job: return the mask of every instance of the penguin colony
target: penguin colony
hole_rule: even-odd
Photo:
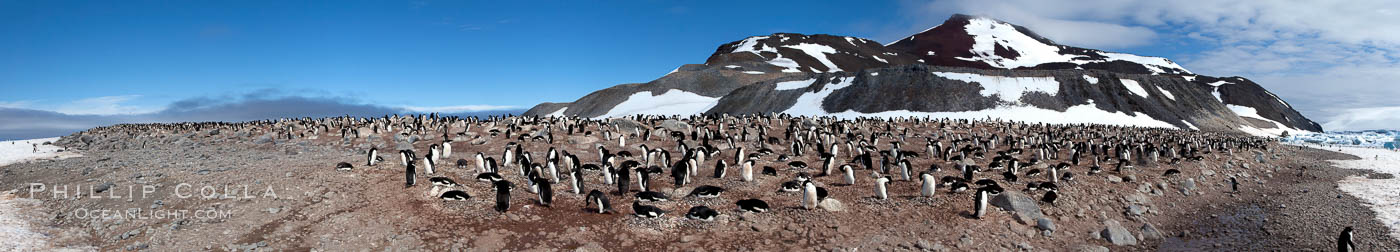
[[[260,130],[279,139],[339,136],[346,142],[372,135],[394,135],[395,139],[431,136],[435,141],[392,151],[393,145],[377,143],[359,156],[331,162],[340,171],[383,170],[401,172],[404,187],[396,190],[427,191],[430,198],[471,203],[467,188],[495,193],[495,202],[479,205],[482,211],[510,212],[528,204],[551,209],[579,209],[577,214],[619,214],[645,218],[681,218],[705,222],[742,211],[762,214],[779,209],[809,211],[823,208],[831,188],[842,187],[843,199],[862,199],[853,203],[938,197],[966,209],[968,219],[981,219],[998,212],[989,210],[991,198],[1024,184],[1023,193],[1040,200],[1042,207],[1056,207],[1056,199],[1077,197],[1060,190],[1085,177],[1106,176],[1134,169],[1150,169],[1168,179],[1180,175],[1174,164],[1202,161],[1211,152],[1240,152],[1266,148],[1267,139],[1225,134],[1098,125],[1051,125],[1013,122],[922,118],[875,118],[851,119],[794,117],[775,115],[662,117],[646,116],[606,119],[558,117],[441,117],[434,114],[372,118],[341,117],[317,119],[287,119],[239,123],[195,123],[127,125],[111,126],[182,131],[202,131],[210,129]],[[385,151],[398,152],[398,162],[385,162]],[[777,188],[761,188],[761,181],[781,181]],[[738,190],[763,193],[735,195],[725,193]],[[474,174],[475,180],[455,177],[451,174]]]

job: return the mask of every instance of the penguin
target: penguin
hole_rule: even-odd
[[[534,183],[538,188],[537,199],[539,204],[545,207],[551,207],[553,195],[552,185],[550,183],[547,179],[540,177],[534,178]]]
[[[745,160],[742,164],[741,174],[743,181],[749,182],[753,181],[753,169],[754,161],[750,160]]]
[[[1040,200],[1042,202],[1050,204],[1055,207],[1055,201],[1058,197],[1058,194],[1056,190],[1047,190]]]
[[[762,169],[761,173],[762,175],[773,176],[777,176],[777,170],[774,168],[770,166],[764,166]]]
[[[803,189],[803,181],[797,180],[791,180],[784,182],[780,185],[780,192],[796,192]]]
[[[1180,171],[1176,169],[1169,169],[1164,172],[1163,176],[1167,176],[1168,177],[1180,174]]]
[[[618,170],[611,166],[604,163],[604,165],[608,167],[604,168],[597,168],[601,170],[605,186],[606,185],[611,185],[617,182],[613,181],[617,178],[617,174]],[[599,166],[591,164],[587,164],[582,166],[583,169],[588,169],[593,166],[595,168]],[[623,173],[626,173],[625,168],[624,169]]]
[[[338,162],[336,166],[336,170],[341,171],[349,171],[353,169],[353,165],[347,162]]]
[[[634,215],[639,217],[648,218],[652,218],[659,217],[665,214],[666,212],[657,207],[648,205],[642,205],[637,201],[633,201],[633,207]]]
[[[954,181],[950,186],[950,191],[955,192],[961,192],[965,191],[969,189],[969,185],[967,183],[960,181]]]
[[[478,181],[487,182],[492,182],[504,180],[504,178],[500,175],[496,173],[492,172],[484,172],[486,173],[481,173],[476,176],[476,177]]]
[[[368,151],[367,156],[367,166],[376,166],[379,161],[382,161],[382,158],[379,157],[377,148],[373,147]]]
[[[637,181],[639,186],[639,190],[644,192],[649,191],[649,187],[650,173],[644,169],[639,168],[636,170],[637,176]]]
[[[1072,172],[1065,172],[1065,174],[1061,176],[1061,180],[1068,181],[1073,181],[1074,177]]]
[[[602,214],[614,212],[612,208],[608,198],[604,193],[600,191],[595,189],[590,191],[587,195],[585,199],[585,204],[594,206],[597,213]]]
[[[809,210],[816,208],[819,203],[819,199],[817,193],[817,188],[813,182],[809,181],[803,181],[802,190],[803,197],[802,198],[802,207]]]
[[[930,197],[934,196],[936,189],[936,181],[933,175],[926,172],[920,174],[922,184],[921,189],[921,196],[926,197]]]
[[[1344,229],[1339,236],[1337,240],[1337,252],[1350,252],[1355,250],[1356,245],[1353,241],[1353,227],[1347,225]]]
[[[855,173],[854,175],[853,167],[849,165],[842,165],[841,168],[844,173],[845,183],[845,185],[854,185],[855,183]]]
[[[432,155],[430,151],[429,155],[430,157],[423,159],[426,174],[435,174],[435,163],[434,158],[431,157]]]
[[[400,152],[401,162],[402,160],[402,165],[407,166],[415,159],[416,159],[416,154],[411,150],[401,150]]]
[[[884,200],[888,199],[887,187],[887,183],[890,182],[890,178],[887,176],[883,176],[885,177],[880,177],[876,179],[875,188],[875,197],[880,200]]]
[[[575,194],[581,194],[584,189],[583,180],[582,178],[583,174],[581,169],[573,169],[570,175],[570,180],[572,188],[572,192]]]
[[[640,201],[649,202],[662,202],[669,201],[669,196],[664,193],[652,191],[642,191],[635,195],[636,200]]]
[[[460,190],[450,190],[440,194],[439,198],[445,201],[463,201],[471,198],[469,194]]]
[[[973,217],[978,219],[982,219],[985,215],[987,210],[989,191],[981,189],[976,191],[975,201],[975,205]]]
[[[751,198],[737,201],[736,204],[741,210],[746,211],[757,213],[763,213],[769,211],[769,205],[765,202],[761,200]]]
[[[701,198],[714,198],[719,197],[720,194],[725,191],[724,189],[716,186],[706,185],[702,185],[693,189],[688,196],[696,197]]]
[[[1041,170],[1039,169],[1031,169],[1026,172],[1026,177],[1032,177],[1037,176],[1041,174]]]
[[[1239,184],[1236,178],[1234,177],[1230,177],[1230,181],[1232,192],[1238,192],[1238,188]]]
[[[415,173],[416,173],[414,165],[410,162],[406,167],[405,172],[406,180],[405,184],[405,188],[409,188],[413,186],[415,183]]]
[[[485,158],[484,154],[482,152],[478,152],[475,156],[475,159],[478,170],[478,172],[487,172],[487,170]]]
[[[441,158],[450,158],[452,151],[452,140],[448,139],[449,140],[444,140],[442,144],[442,148],[440,152]]]
[[[690,208],[685,217],[689,219],[695,220],[706,221],[712,221],[719,215],[718,211],[702,205]]]
[[[466,170],[468,168],[469,164],[469,162],[465,159],[458,159],[455,163],[457,168],[462,170]]]
[[[510,191],[513,186],[510,182],[503,180],[499,180],[494,182],[493,182],[497,195],[496,200],[495,211],[503,213],[509,211]]]
[[[461,185],[447,177],[433,177],[429,179],[430,183],[434,186],[447,187],[456,187]]]
[[[1003,177],[1004,180],[1008,182],[1017,182],[1017,181],[1019,177],[1014,173],[1010,171],[1007,171],[1002,173]]]
[[[623,168],[620,170],[616,170],[614,173],[616,177],[616,181],[614,181],[617,187],[617,191],[615,195],[621,196],[626,194],[630,192],[630,172],[626,171],[627,168]],[[612,169],[611,167],[607,169]]]

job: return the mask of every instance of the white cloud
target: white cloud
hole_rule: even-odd
[[[81,99],[54,107],[53,111],[66,114],[75,115],[128,115],[150,113],[158,111],[162,108],[141,106],[127,105],[127,103],[142,96],[139,95],[122,95],[118,96],[106,96]]]
[[[517,107],[513,106],[497,105],[460,105],[458,106],[447,106],[429,107],[407,106],[401,107],[405,110],[421,113],[449,113],[472,112],[513,109]]]
[[[0,101],[0,108],[28,108],[32,105],[33,101]]]
[[[1345,111],[1330,118],[1323,126],[1330,131],[1353,130],[1382,129],[1385,128],[1397,128],[1396,122],[1400,120],[1400,106],[1393,107],[1354,108],[1345,110]]]

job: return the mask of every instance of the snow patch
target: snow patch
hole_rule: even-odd
[[[560,117],[564,116],[564,112],[568,109],[567,105],[566,107],[563,107],[556,111],[548,114],[546,116],[556,117]]]
[[[1239,116],[1261,120],[1274,124],[1274,128],[1258,128],[1251,125],[1241,125],[1240,130],[1251,135],[1269,137],[1277,137],[1286,132],[1290,132],[1290,134],[1295,134],[1299,132],[1307,132],[1307,131],[1286,126],[1286,125],[1259,115],[1256,109],[1252,107],[1230,104],[1226,104],[1226,107]]]
[[[649,90],[635,93],[603,115],[596,117],[597,119],[641,114],[654,115],[690,115],[703,113],[718,104],[719,98],[708,97],[693,93],[675,89],[671,89],[658,95],[653,95]]]
[[[877,76],[880,74],[877,72],[872,72],[868,75],[873,76]]]
[[[1083,78],[1091,84],[1097,84],[1098,82],[1098,78],[1087,75],[1083,75]]]
[[[1173,94],[1167,90],[1162,88],[1163,87],[1158,86],[1157,89],[1165,96],[1170,99],[1174,101],[1176,100]]]
[[[788,81],[780,82],[776,83],[776,87],[775,90],[788,90],[799,89],[804,88],[809,86],[817,80],[815,79],[808,79],[810,80]]]
[[[725,68],[730,69],[734,69],[741,68],[740,66],[736,65],[728,65],[724,66]]]
[[[44,142],[55,142],[59,140],[59,137],[46,138],[25,140],[20,140],[0,142],[0,166],[45,159],[63,159],[73,157],[82,156],[74,152],[62,151],[64,148],[54,145],[45,145]],[[37,151],[34,150],[37,143]]]
[[[803,43],[796,45],[789,45],[783,47],[797,49],[816,59],[827,67],[829,72],[838,72],[843,71],[826,57],[826,54],[838,53],[835,49],[829,46],[819,44]]]
[[[1183,79],[1190,82],[1194,82],[1197,76],[1182,76]]]
[[[1120,79],[1120,81],[1124,87],[1128,89],[1131,92],[1137,95],[1145,98],[1149,96],[1149,94],[1139,83],[1134,80],[1128,79]]]
[[[1185,120],[1182,120],[1182,123],[1186,124],[1187,126],[1193,130],[1200,130],[1199,128],[1190,122]]]
[[[795,103],[788,109],[781,113],[785,113],[798,116],[803,115],[826,115],[827,113],[822,107],[823,100],[834,91],[850,86],[855,78],[839,78],[838,83],[834,84],[824,83],[821,89],[815,92],[810,92],[804,93],[796,99]]]
[[[1001,106],[991,109],[976,111],[948,112],[924,112],[904,110],[899,110],[870,113],[861,113],[850,110],[837,113],[827,113],[817,110],[810,110],[794,111],[797,107],[784,112],[796,116],[804,115],[809,116],[831,116],[848,119],[863,117],[922,117],[978,120],[979,119],[1010,120],[1032,123],[1063,124],[1100,124],[1162,128],[1178,128],[1173,125],[1150,117],[1145,114],[1129,115],[1122,112],[1109,112],[1099,109],[1092,100],[1088,103],[1069,107],[1064,112],[1027,106]]]
[[[767,63],[780,67],[785,68],[780,72],[788,72],[792,73],[801,72],[801,70],[797,69],[801,66],[795,61],[787,58],[782,58],[780,54],[777,58],[767,61]]]
[[[759,71],[745,71],[742,73],[749,74],[765,74],[765,72]]]
[[[964,27],[967,33],[973,36],[974,42],[970,51],[975,55],[971,57],[957,57],[963,60],[985,62],[995,67],[1009,69],[1035,66],[1047,62],[1067,62],[1074,60],[1072,56],[1060,54],[1058,47],[1045,44],[1025,34],[1018,31],[1012,25],[985,18],[969,19],[969,24]],[[999,45],[1014,51],[1020,56],[1013,59],[1005,58],[995,54],[995,48]]]
[[[985,97],[996,95],[1004,101],[1012,103],[1018,103],[1023,95],[1030,92],[1041,92],[1052,96],[1058,94],[1059,83],[1052,77],[1018,77],[986,76],[977,74],[963,73],[933,72],[933,74],[944,78],[972,83],[977,83],[981,85],[983,89],[978,93]]]

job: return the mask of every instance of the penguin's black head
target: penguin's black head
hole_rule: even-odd
[[[1343,232],[1348,233],[1352,233],[1354,231],[1353,227],[1349,226],[1348,226],[1344,228]]]

